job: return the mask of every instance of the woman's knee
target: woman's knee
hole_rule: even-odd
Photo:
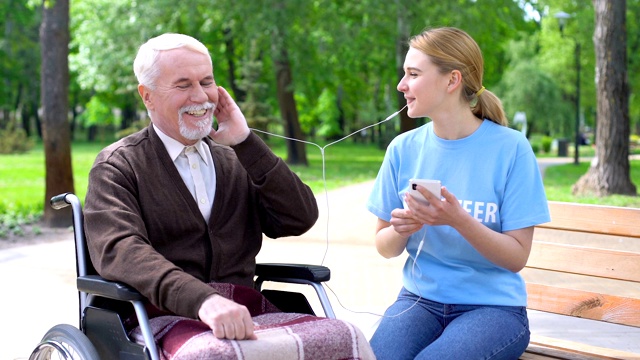
[[[465,313],[459,316],[448,325],[442,335],[421,353],[417,358],[460,359],[489,359],[493,360],[510,359],[517,359],[525,350],[529,342],[530,335],[526,311],[511,307],[507,309],[497,309],[493,307],[483,307]]]
[[[421,304],[415,304],[405,300],[399,300],[390,307],[382,318],[378,327],[371,338],[370,343],[375,354],[378,359],[412,359],[425,347],[439,337],[443,330],[442,321],[426,307]]]

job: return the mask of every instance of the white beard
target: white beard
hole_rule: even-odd
[[[211,131],[213,123],[213,110],[215,110],[216,105],[210,102],[208,102],[198,105],[185,106],[179,110],[179,130],[181,135],[185,138],[191,140],[198,140],[207,136]],[[199,120],[194,123],[187,125],[183,118],[184,112],[201,110],[204,109],[210,109],[212,110],[210,115]]]

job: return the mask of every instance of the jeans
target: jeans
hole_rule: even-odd
[[[410,359],[458,360],[477,359],[518,359],[528,346],[530,335],[526,307],[512,306],[450,305],[423,299],[403,288],[394,304],[389,307],[370,341],[373,350],[378,360],[391,359],[395,360]]]

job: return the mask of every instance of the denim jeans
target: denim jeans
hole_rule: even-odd
[[[528,346],[530,335],[526,307],[510,306],[450,305],[422,299],[416,303],[419,297],[403,288],[394,304],[388,308],[370,342],[374,352],[378,360],[391,359],[395,360],[410,359],[458,360],[477,359],[518,359]]]

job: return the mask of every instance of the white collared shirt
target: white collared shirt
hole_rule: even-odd
[[[162,132],[158,127],[153,124],[155,130],[159,136],[166,148],[168,153],[185,184],[195,200],[198,204],[204,218],[208,223],[214,199],[216,186],[216,174],[213,159],[211,153],[205,143],[200,139],[194,146],[198,153],[199,165],[207,195],[206,197],[200,196],[196,193],[196,185],[193,178],[187,157],[184,153],[186,146]],[[208,206],[204,206],[203,200],[208,202]]]

